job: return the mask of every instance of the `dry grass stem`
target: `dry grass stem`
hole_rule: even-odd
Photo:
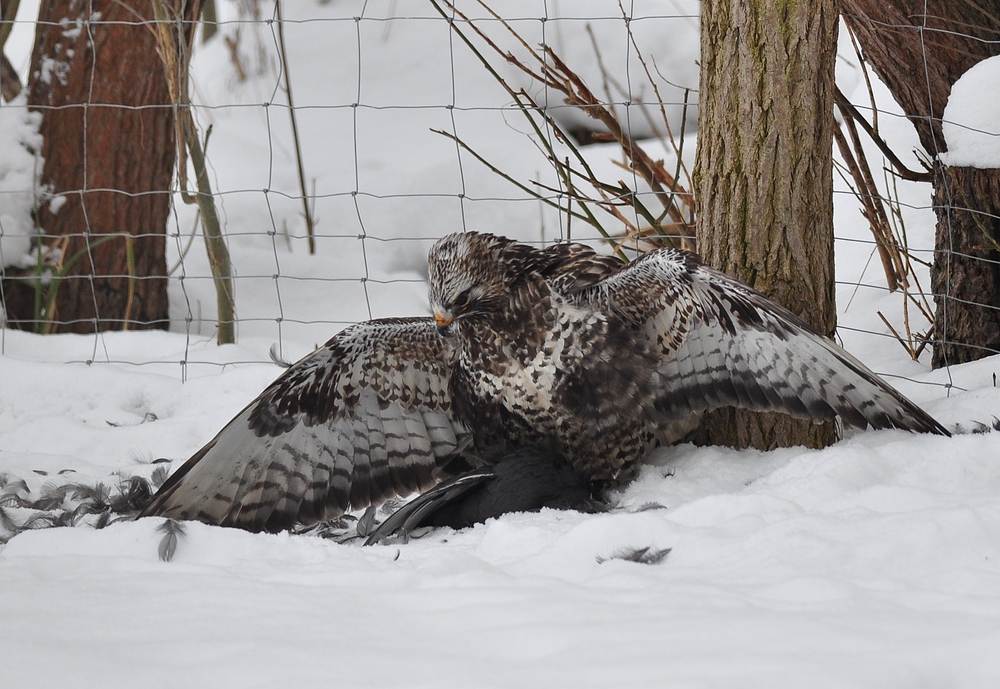
[[[914,262],[923,263],[911,255],[908,249],[905,226],[898,200],[897,179],[919,179],[920,174],[907,170],[855,108],[838,89],[835,95],[835,102],[844,122],[834,128],[834,139],[846,167],[847,174],[844,179],[860,203],[862,214],[868,222],[886,279],[888,289],[892,292],[901,291],[903,299],[902,330],[892,325],[883,312],[878,312],[879,317],[912,358],[917,360],[931,338],[932,328],[923,333],[914,331],[911,321],[911,307],[931,325],[933,322],[932,309],[913,266]],[[887,157],[894,170],[883,168],[885,184],[893,195],[892,199],[885,197],[874,179],[858,130],[858,125],[869,135]]]
[[[303,213],[306,225],[309,254],[316,254],[316,247],[314,229],[314,222],[310,207],[309,196],[307,191],[302,152],[295,111],[288,59],[286,53],[282,13],[280,0],[275,0],[275,11],[277,27],[277,32],[284,86],[288,101],[289,111],[298,175],[302,197]]]

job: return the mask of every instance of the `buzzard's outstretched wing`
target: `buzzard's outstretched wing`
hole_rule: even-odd
[[[158,515],[260,531],[278,531],[298,523],[308,524],[431,486],[437,477],[436,469],[467,443],[468,429],[453,417],[449,382],[455,354],[446,338],[440,337],[431,319],[387,319],[363,323],[346,329],[286,371],[206,445],[166,481],[142,516]]]
[[[805,418],[831,418],[839,415],[844,422],[860,427],[897,428],[948,435],[946,428],[883,381],[848,352],[820,335],[794,315],[752,289],[702,264],[700,257],[683,251],[667,249],[649,253],[580,295],[601,310],[615,313],[644,332],[662,354],[660,372],[665,392],[657,404],[665,423],[713,408],[732,405],[759,411],[778,411]]]

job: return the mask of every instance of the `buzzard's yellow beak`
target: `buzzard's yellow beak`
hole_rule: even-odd
[[[436,323],[439,328],[445,328],[451,324],[454,320],[454,316],[450,315],[445,315],[435,311],[434,318]]]

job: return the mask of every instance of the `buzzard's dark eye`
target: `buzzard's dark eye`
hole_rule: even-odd
[[[466,289],[455,298],[453,302],[453,306],[458,307],[465,307],[469,301],[469,297],[470,289]]]

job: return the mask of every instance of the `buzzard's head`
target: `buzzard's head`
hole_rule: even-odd
[[[430,250],[428,257],[430,304],[437,324],[443,332],[458,318],[476,314],[486,314],[498,311],[508,304],[510,297],[510,283],[522,272],[515,254],[519,248],[529,249],[511,240],[493,235],[468,232],[448,235],[437,241]]]

